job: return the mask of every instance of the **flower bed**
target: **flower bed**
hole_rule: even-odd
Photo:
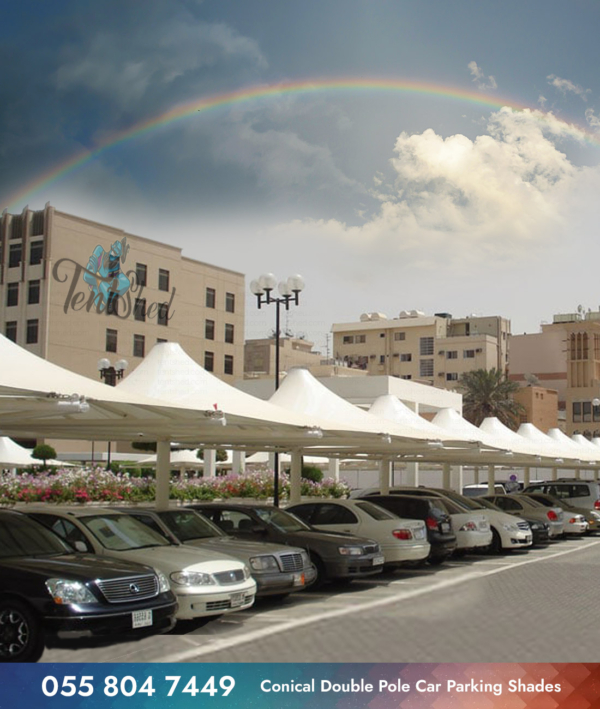
[[[54,472],[41,472],[16,475],[0,474],[0,504],[24,502],[79,503],[94,502],[116,503],[121,502],[147,502],[155,500],[155,478],[131,477],[126,474],[116,474],[96,467],[96,469],[60,469]],[[230,475],[212,478],[192,478],[186,479],[172,478],[170,488],[170,498],[183,501],[240,498],[268,499],[273,497],[273,471],[266,470],[240,475]],[[327,478],[318,483],[303,479],[301,486],[301,495],[307,497],[342,497],[347,495],[350,489],[346,483]],[[280,473],[280,497],[285,500],[289,495],[290,483],[288,474]]]

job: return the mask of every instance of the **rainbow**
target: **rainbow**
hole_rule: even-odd
[[[176,106],[157,116],[140,122],[124,130],[107,137],[94,148],[82,151],[40,175],[8,197],[7,202],[9,209],[37,194],[41,190],[58,181],[68,174],[94,160],[105,151],[157,129],[187,118],[199,112],[203,113],[215,109],[270,97],[344,91],[388,91],[456,100],[495,109],[507,107],[517,111],[535,110],[542,121],[547,114],[539,109],[472,90],[422,82],[381,78],[339,78],[295,81],[258,85],[196,99]],[[564,123],[565,132],[580,140],[599,146],[600,138],[589,133],[586,128]]]

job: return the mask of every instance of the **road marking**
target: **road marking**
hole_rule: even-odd
[[[596,546],[600,541],[594,541],[581,546],[560,551],[551,554],[516,562],[511,564],[481,572],[475,571],[459,578],[447,579],[428,587],[408,590],[393,596],[366,602],[348,607],[334,609],[330,608],[307,618],[296,618],[280,625],[275,628],[263,628],[249,631],[243,635],[211,641],[211,638],[206,638],[207,642],[203,647],[196,650],[189,650],[161,657],[161,662],[182,662],[221,651],[315,623],[356,614],[363,611],[387,606],[409,599],[458,585],[473,580],[485,578],[512,569],[531,564],[556,558]]]

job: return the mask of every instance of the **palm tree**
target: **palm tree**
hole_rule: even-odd
[[[486,417],[496,417],[505,425],[514,430],[518,427],[520,417],[525,411],[524,407],[513,399],[513,394],[520,389],[518,384],[508,379],[504,373],[500,370],[494,368],[490,370],[480,369],[471,371],[464,374],[460,377],[459,386],[464,390],[463,403],[463,417],[478,427]]]

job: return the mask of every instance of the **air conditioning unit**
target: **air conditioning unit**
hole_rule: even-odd
[[[445,350],[440,350],[438,353],[438,355],[443,355],[445,354]]]
[[[446,375],[442,372],[439,372],[438,375],[438,377],[443,377]]]
[[[393,356],[394,358],[398,358],[400,356],[399,353],[393,353]]]
[[[483,349],[482,348],[478,348],[474,351],[477,353],[482,353],[483,351]]]

